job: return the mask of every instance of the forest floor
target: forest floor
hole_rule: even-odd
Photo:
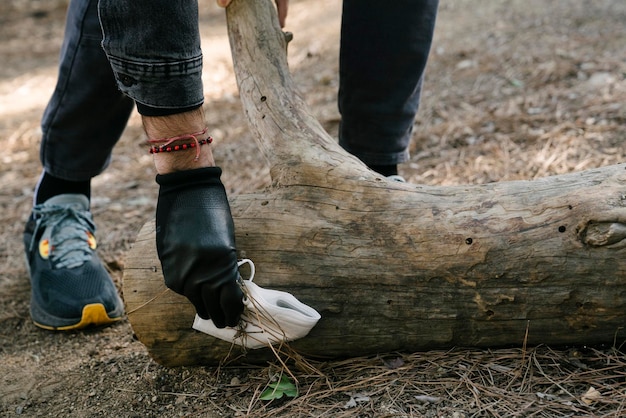
[[[0,416],[115,417],[247,416],[256,417],[383,417],[626,416],[626,360],[623,335],[612,345],[596,346],[592,340],[579,347],[520,347],[487,350],[458,347],[445,352],[395,353],[316,364],[323,376],[298,375],[300,397],[267,403],[258,397],[280,368],[278,364],[235,368],[193,367],[166,368],[154,362],[127,320],[103,329],[64,333],[46,332],[35,327],[29,319],[29,283],[23,255],[22,230],[32,204],[33,188],[39,176],[40,118],[55,84],[67,2],[63,0],[7,0],[0,2],[0,209]],[[409,182],[441,186],[527,179],[601,167],[626,160],[626,2],[619,0],[576,1],[572,0],[461,0],[442,3],[419,114],[415,123],[410,162],[400,168]],[[256,145],[243,114],[232,67],[224,14],[211,0],[201,0],[200,5],[205,66],[206,110],[218,165],[224,167],[224,181],[230,196],[260,190],[270,184],[269,170]],[[134,113],[113,155],[111,166],[93,181],[92,211],[98,227],[99,253],[121,290],[125,256],[142,225],[153,218],[157,191],[151,157],[146,151],[139,117]],[[322,126],[336,138],[339,117],[336,101],[341,2],[330,0],[292,0],[286,29],[295,34],[289,49],[289,62],[296,84]]]

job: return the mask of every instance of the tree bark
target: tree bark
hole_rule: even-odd
[[[626,164],[535,180],[446,187],[401,184],[386,180],[343,151],[313,118],[294,87],[287,68],[285,35],[279,29],[272,2],[235,0],[226,11],[236,75],[245,112],[259,145],[271,165],[272,185],[266,192],[238,196],[231,200],[240,257],[251,258],[257,266],[255,282],[264,287],[287,291],[320,312],[323,318],[307,337],[289,344],[306,356],[341,357],[374,354],[380,352],[438,349],[456,346],[491,347],[541,343],[553,345],[610,343],[623,338],[626,315]],[[165,288],[154,243],[154,223],[149,221],[142,229],[126,261],[123,291],[132,328],[156,361],[166,365],[216,364],[228,358],[238,362],[261,362],[273,357],[268,348],[244,353],[231,345],[191,329],[194,313],[191,303]]]

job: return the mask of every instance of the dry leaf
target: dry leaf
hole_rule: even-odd
[[[593,387],[590,387],[586,393],[582,395],[581,399],[584,404],[589,405],[601,399],[602,396],[600,392]]]

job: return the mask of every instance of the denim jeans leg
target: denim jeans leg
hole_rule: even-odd
[[[388,2],[377,0],[344,0],[341,33],[340,64],[340,80],[338,103],[342,119],[339,132],[339,142],[342,147],[359,158],[368,165],[390,165],[408,161],[408,147],[414,121],[419,105],[423,76],[432,41],[438,5],[438,0],[396,0]]]
[[[87,180],[103,171],[110,161],[111,150],[120,137],[126,125],[134,104],[119,91],[101,45],[102,34],[97,13],[97,0],[72,0],[69,6],[66,21],[65,36],[61,51],[59,72],[56,87],[43,115],[42,122],[43,137],[40,152],[40,157],[45,170],[52,175],[69,180]]]
[[[99,12],[104,37],[102,44],[116,77],[119,88],[136,102],[139,112],[147,116],[172,114],[199,107],[203,103],[202,74],[202,55],[198,25],[198,6],[195,0],[176,1],[168,0],[100,0]]]

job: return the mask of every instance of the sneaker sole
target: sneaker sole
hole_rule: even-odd
[[[105,307],[99,303],[84,305],[81,319],[75,324],[60,326],[52,326],[43,324],[33,320],[33,322],[36,326],[46,330],[61,331],[65,331],[81,329],[89,327],[98,327],[108,325],[120,320],[124,317],[112,317],[107,314]]]

